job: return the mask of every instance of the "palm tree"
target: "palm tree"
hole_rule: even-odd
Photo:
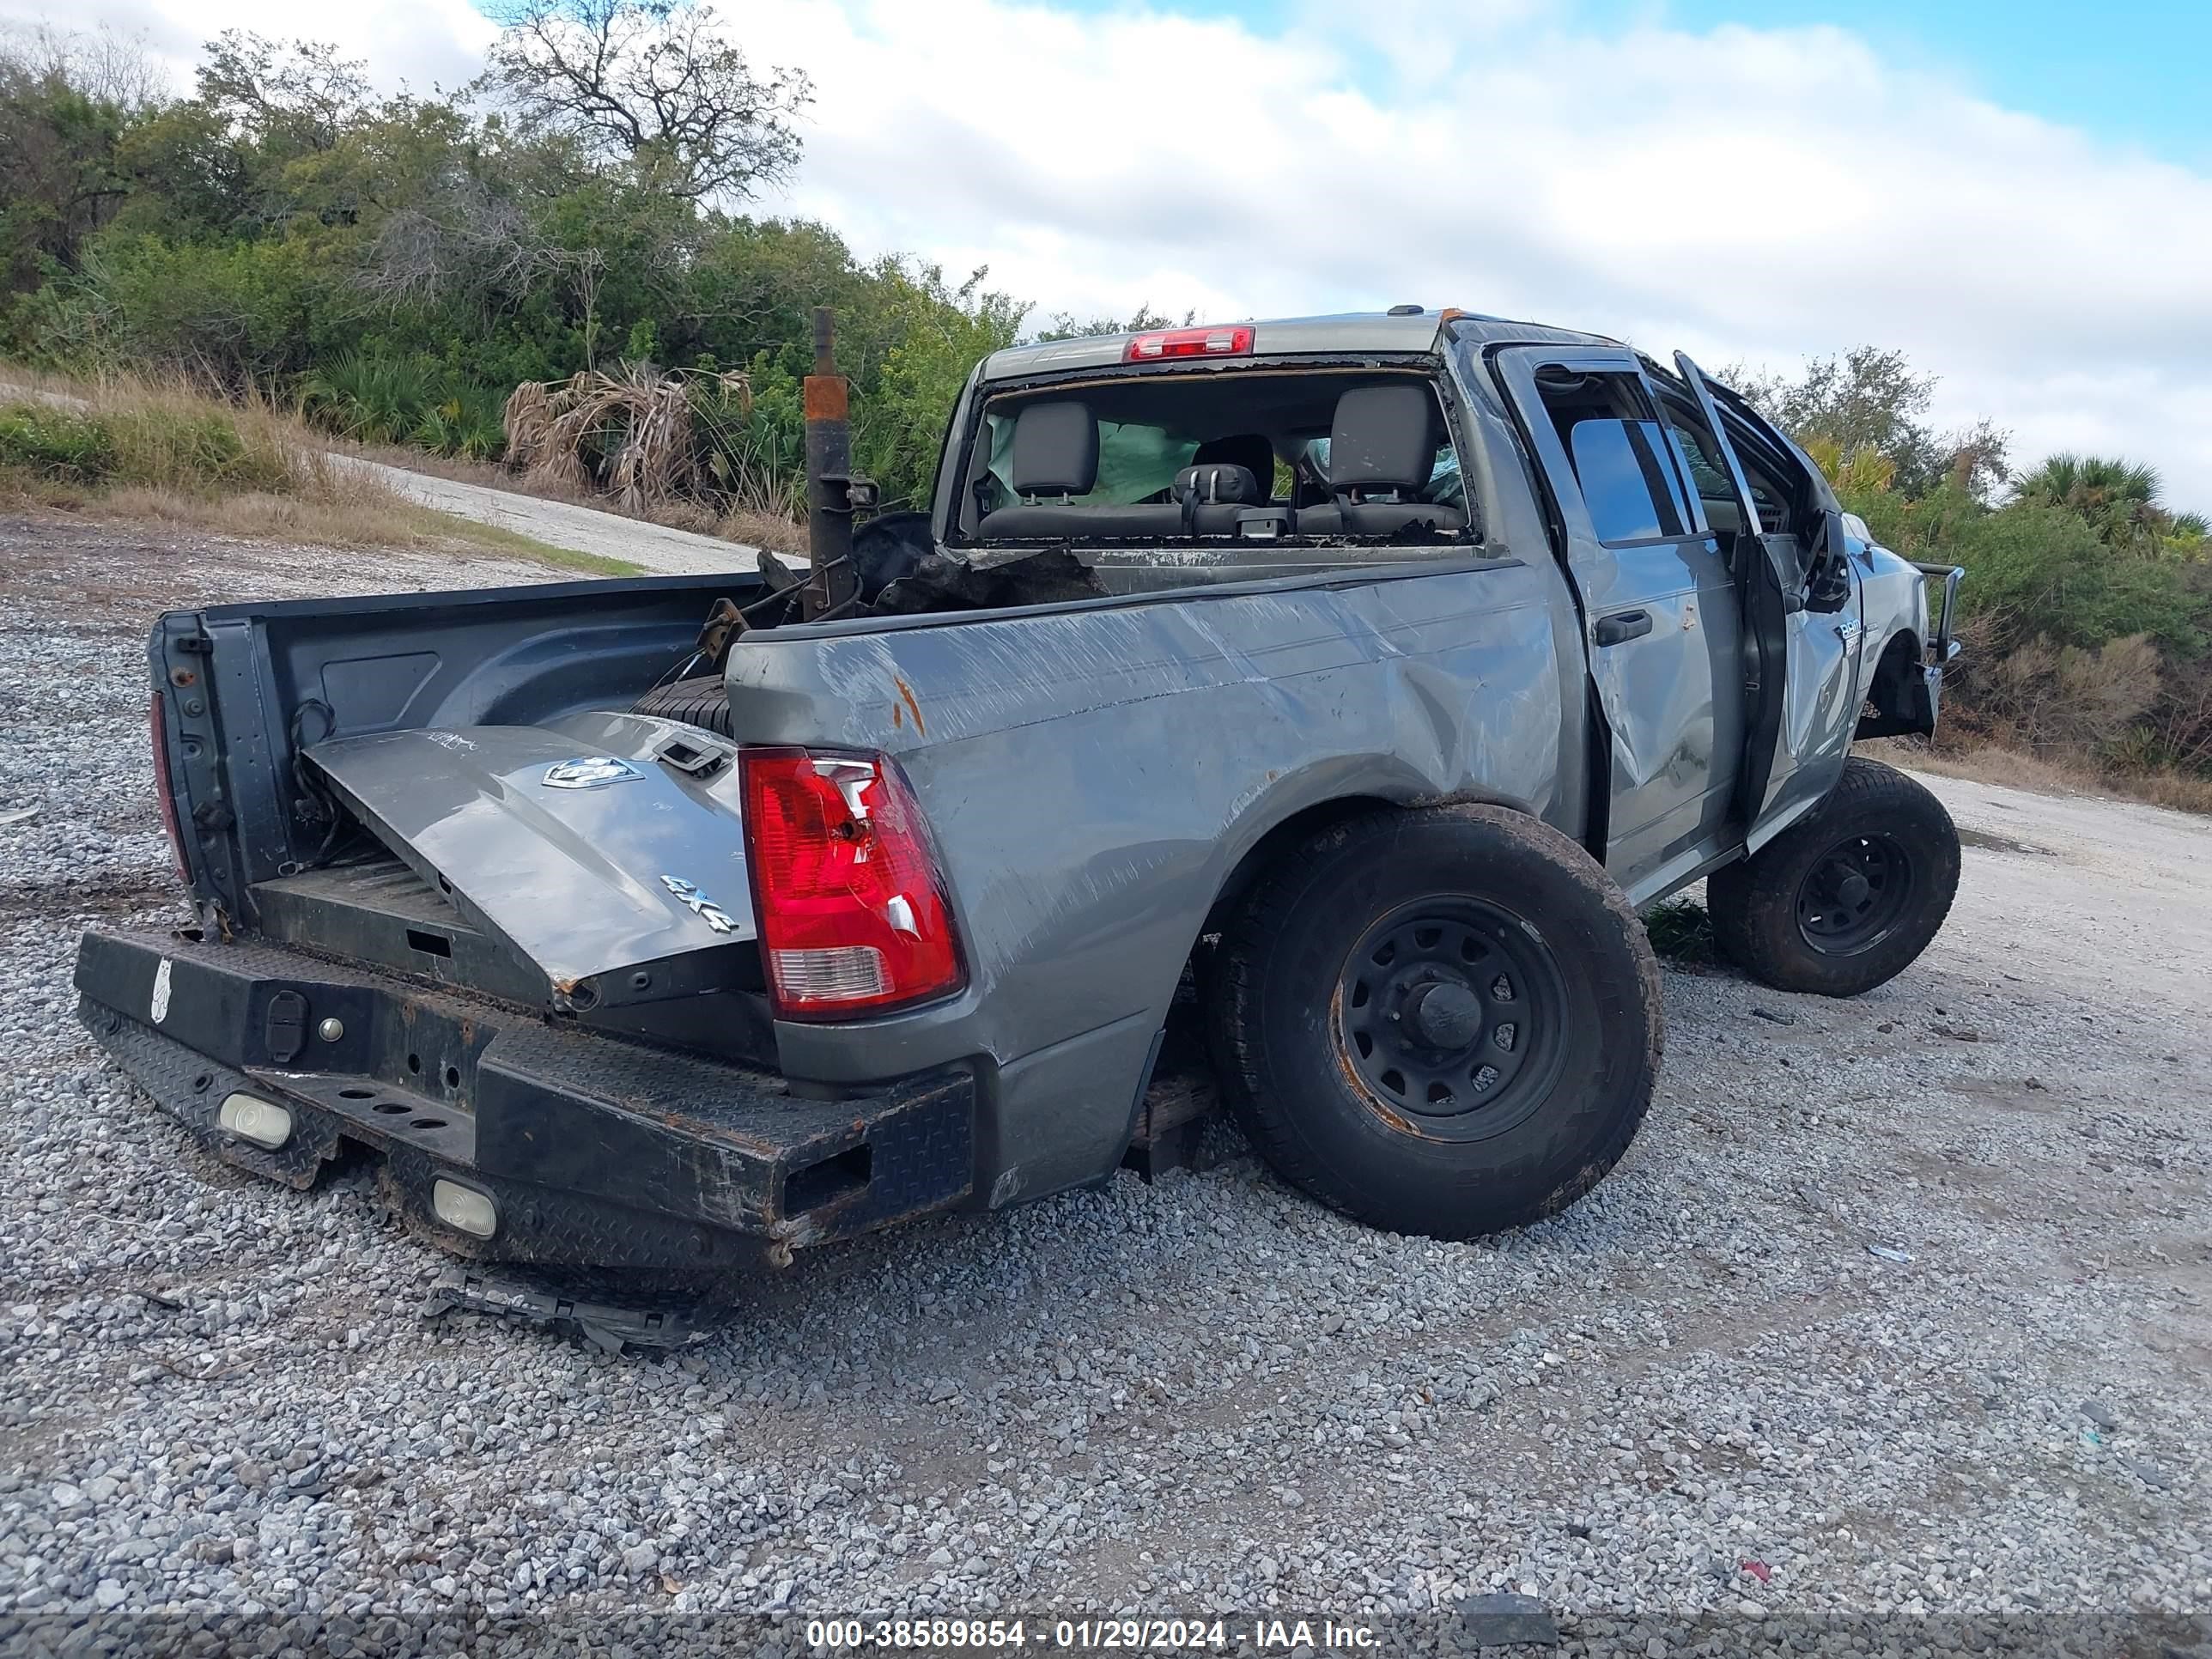
[[[2120,459],[2061,453],[2015,480],[2017,501],[2074,512],[2087,522],[2100,539],[2118,550],[2156,552],[2172,537],[2189,540],[2203,521],[2197,514],[2173,514],[2161,503],[2162,481],[2155,467]]]

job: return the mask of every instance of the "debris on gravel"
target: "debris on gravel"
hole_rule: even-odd
[[[358,1164],[302,1195],[201,1162],[76,1027],[70,970],[82,929],[181,917],[149,792],[143,638],[156,611],[185,603],[543,578],[536,568],[171,540],[105,527],[0,518],[0,1632],[133,1620],[197,1650],[264,1650],[292,1627],[443,1653],[504,1630],[519,1654],[587,1630],[639,1651],[732,1646],[732,1620],[795,1653],[805,1617],[1333,1617],[1466,1643],[1502,1617],[1556,1626],[1559,1653],[1731,1651],[1786,1629],[1807,1652],[1963,1651],[2100,1631],[2189,1651],[2212,1604],[2212,1231],[2203,1079],[2212,1066],[2212,824],[2153,808],[1930,779],[1956,814],[1996,837],[2032,832],[2038,856],[1970,845],[1960,900],[1935,947],[1899,980],[1851,1003],[1784,995],[1723,974],[1666,974],[1668,1036],[1659,1093],[1638,1144],[1587,1200],[1541,1226],[1472,1245],[1370,1232],[1285,1189],[1245,1154],[1149,1188],[1129,1177],[997,1215],[941,1218],[730,1282],[680,1349],[628,1352],[465,1310],[423,1316],[449,1265],[386,1218]]]

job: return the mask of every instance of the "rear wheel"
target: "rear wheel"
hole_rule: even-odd
[[[1259,1150],[1285,1178],[1367,1223],[1392,1230],[1462,1239],[1534,1221],[1565,1207],[1596,1183],[1624,1152],[1649,1106],[1661,1045],[1657,972],[1643,932],[1620,892],[1580,848],[1527,816],[1490,806],[1449,806],[1358,817],[1320,832],[1277,860],[1224,927],[1212,977],[1211,1038],[1225,1098]]]
[[[1856,995],[1892,979],[1920,955],[1943,924],[1955,894],[1961,865],[1958,832],[1939,799],[1916,781],[1880,763],[1853,757],[1826,800],[1748,860],[1724,867],[1709,878],[1707,894],[1716,943],[1724,955],[1763,981],[1781,989],[1837,996]]]

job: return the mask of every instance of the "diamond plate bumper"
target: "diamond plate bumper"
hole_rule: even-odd
[[[161,1106],[216,1155],[251,1171],[304,1188],[348,1140],[383,1156],[386,1191],[414,1225],[449,1249],[478,1259],[674,1268],[709,1268],[858,1233],[963,1203],[974,1189],[975,1077],[961,1067],[896,1080],[836,1100],[801,1097],[778,1075],[566,1028],[541,1014],[416,986],[277,946],[193,942],[164,934],[93,932],[82,939],[76,975],[82,1018],[95,1036]],[[290,1139],[272,1151],[230,1135],[217,1122],[222,1100],[234,1091],[281,1103],[294,1115]],[[498,1221],[489,1238],[465,1233],[439,1217],[434,1192],[441,1181],[490,1197]]]

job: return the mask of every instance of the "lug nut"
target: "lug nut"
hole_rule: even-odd
[[[324,1041],[333,1042],[339,1041],[343,1036],[345,1029],[342,1020],[336,1017],[327,1017],[321,1020],[318,1026],[318,1034]]]

